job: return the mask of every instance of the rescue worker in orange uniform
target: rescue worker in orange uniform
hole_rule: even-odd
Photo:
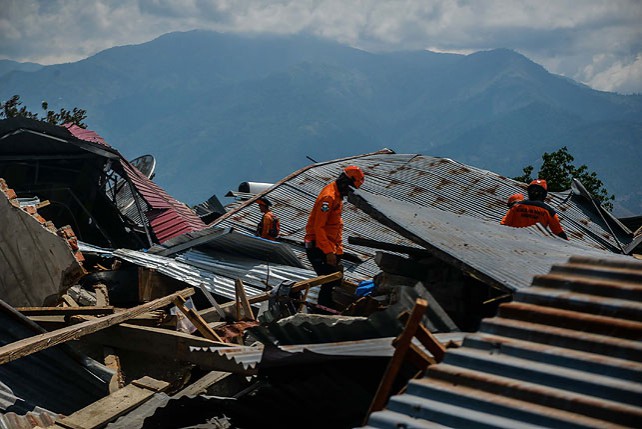
[[[280,231],[279,221],[271,210],[270,208],[272,204],[266,197],[261,197],[256,201],[259,206],[260,210],[263,214],[261,220],[257,226],[255,235],[270,240],[276,241]]]
[[[545,180],[541,179],[536,179],[531,182],[527,188],[528,199],[516,202],[511,206],[500,224],[515,227],[526,227],[539,223],[548,228],[556,235],[564,239],[569,240],[561,225],[559,218],[554,209],[544,202],[547,192],[547,185]]]
[[[346,167],[335,181],[325,186],[319,194],[310,213],[306,227],[306,234],[304,239],[307,257],[318,276],[342,271],[341,261],[343,253],[342,237],[343,229],[342,211],[343,205],[343,198],[349,194],[351,186],[358,189],[363,183],[365,177],[363,171],[359,167],[350,165]],[[333,308],[332,292],[334,287],[340,284],[340,280],[322,285],[318,297],[318,304],[326,307]]]

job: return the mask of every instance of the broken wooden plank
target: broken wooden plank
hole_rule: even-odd
[[[71,307],[79,307],[79,305],[72,297],[67,294],[63,294],[61,297],[62,304]]]
[[[81,306],[77,307],[17,307],[16,310],[27,316],[52,316],[61,315],[65,316],[78,315],[91,315],[112,314],[115,310],[113,306]]]
[[[120,362],[119,358],[115,352],[111,347],[104,347],[103,351],[104,353],[104,365],[115,372],[111,379],[109,383],[109,392],[112,393],[119,389],[124,387],[124,379]]]
[[[241,278],[235,279],[236,304],[236,312],[237,320],[241,320],[240,309],[242,308],[244,316],[251,320],[255,320],[254,315],[247,297],[243,283]]]
[[[108,289],[105,284],[100,283],[93,286],[95,292],[96,300],[96,306],[109,306],[109,298]]]
[[[84,340],[97,344],[107,345],[119,349],[152,354],[195,364],[205,370],[217,370],[221,369],[211,353],[192,353],[189,348],[230,348],[231,344],[211,340],[201,337],[181,332],[160,328],[134,325],[127,323],[123,323],[84,337]]]
[[[192,397],[200,394],[204,392],[211,386],[219,382],[232,375],[233,374],[229,372],[217,371],[211,371],[205,375],[195,382],[186,387],[177,393],[172,397],[175,399],[180,398],[184,396]]]
[[[445,346],[423,325],[421,323],[417,328],[415,336],[422,344],[432,355],[436,362],[442,362],[444,358],[446,350]]]
[[[342,273],[340,272],[333,273],[297,282],[292,286],[291,291],[294,292],[300,291],[308,287],[313,287],[328,283],[342,278]],[[198,312],[206,321],[211,322],[215,321],[218,314],[215,309],[205,309]],[[254,304],[268,300],[271,296],[269,292],[251,296],[248,300],[249,304]],[[224,311],[233,309],[236,305],[236,301],[230,301],[219,305]]]
[[[113,420],[140,405],[149,399],[156,393],[165,390],[170,384],[163,381],[156,380],[146,376],[141,379],[135,381],[121,389],[66,417],[57,420],[56,424],[64,428],[73,429],[96,429],[103,426]]]
[[[223,342],[223,341],[196,311],[186,306],[186,301],[183,297],[177,296],[173,302],[176,306],[190,321],[196,328],[201,335],[206,338],[216,341]]]
[[[62,343],[79,338],[90,333],[95,332],[116,324],[120,323],[151,310],[158,309],[170,304],[177,296],[187,297],[194,294],[194,288],[188,288],[159,299],[128,309],[124,311],[63,328],[58,330],[22,339],[0,347],[0,365]]]

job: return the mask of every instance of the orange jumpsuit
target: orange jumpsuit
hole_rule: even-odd
[[[527,227],[539,223],[548,228],[556,235],[567,238],[560,223],[559,218],[554,209],[544,202],[527,200],[522,202],[517,203],[511,207],[501,221],[501,224],[514,227]]]
[[[257,235],[263,238],[275,241],[277,237],[270,234],[273,227],[273,223],[275,222],[275,216],[270,210],[264,213],[262,218],[257,227],[256,235]]]
[[[305,243],[314,242],[316,247],[321,250],[324,254],[333,253],[339,256],[343,254],[342,238],[343,226],[343,221],[341,217],[343,202],[336,182],[332,182],[324,187],[318,196],[309,217],[306,227],[306,234],[304,239]]]

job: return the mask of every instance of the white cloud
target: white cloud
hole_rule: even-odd
[[[642,92],[638,58],[642,53],[642,2],[637,0],[461,0],[397,0],[180,0],[0,0],[0,58],[49,64],[79,60],[113,46],[143,43],[168,32],[204,29],[228,32],[276,33],[283,34],[310,33],[368,50],[423,49],[450,52],[468,52],[503,47],[519,51],[553,72],[579,80],[600,89]]]
[[[608,61],[608,68],[598,72],[593,71],[595,68],[593,64],[586,66],[587,84],[595,89],[612,92],[627,93],[642,93],[642,89],[638,83],[642,81],[642,54],[638,54],[635,59],[629,62],[617,60],[612,62]],[[601,55],[595,60],[598,64],[604,62]]]

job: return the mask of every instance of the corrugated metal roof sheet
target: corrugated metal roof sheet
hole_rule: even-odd
[[[539,227],[515,228],[504,226],[495,221],[482,220],[468,216],[403,202],[395,199],[366,192],[356,191],[350,199],[374,218],[430,251],[439,258],[482,280],[486,283],[507,290],[515,290],[529,286],[534,276],[547,273],[554,264],[564,263],[571,255],[583,255],[595,257],[609,257],[614,260],[631,260],[629,256],[619,255],[587,245],[585,242],[573,239],[567,240],[549,235]]]
[[[315,277],[314,273],[306,269],[274,264],[264,263],[258,260],[236,257],[222,254],[215,257],[195,251],[189,251],[174,258],[167,257],[126,249],[118,249],[113,252],[114,256],[134,264],[154,269],[160,273],[193,286],[203,285],[211,292],[234,301],[236,296],[235,289],[235,278],[241,278],[244,282],[246,294],[251,297],[265,292],[266,284],[275,287],[285,280],[297,281]]]
[[[448,350],[442,363],[429,367],[425,378],[410,381],[405,394],[393,396],[384,411],[372,413],[367,427],[394,428],[404,424],[408,427],[429,427],[432,423],[449,427],[547,427],[570,428],[642,427],[642,262],[574,257],[568,263],[554,267],[549,274],[536,277],[532,288],[525,288],[516,293],[514,302],[501,305],[498,317],[483,320],[479,333],[467,335],[461,348]]]
[[[220,251],[232,255],[247,257],[263,261],[296,267],[303,267],[303,265],[293,252],[290,246],[281,242],[264,239],[245,232],[239,232],[229,228],[222,228],[214,227],[207,230],[198,231],[166,241],[162,246],[154,246],[149,252],[165,256],[172,255],[193,247],[210,251]]]
[[[314,165],[293,173],[262,194],[268,197],[273,204],[273,210],[281,219],[281,235],[284,242],[291,243],[300,260],[309,266],[301,246],[310,209],[322,187],[336,178],[345,166],[355,163],[365,171],[366,179],[359,192],[391,198],[424,207],[430,207],[447,212],[498,223],[506,211],[506,200],[509,195],[518,192],[525,192],[526,185],[497,174],[465,165],[449,159],[412,154],[398,154],[382,151],[377,153],[348,158]],[[549,193],[548,201],[558,212],[563,225],[572,240],[593,248],[611,252],[620,252],[621,244],[629,244],[633,237],[629,230],[607,214],[602,214],[609,223],[608,227],[592,202],[570,192],[563,193]],[[346,203],[344,207],[344,241],[351,236],[410,246],[414,244],[386,226],[378,224],[352,204]],[[215,220],[212,225],[233,228],[251,233],[258,222],[260,214],[254,204],[255,197]],[[361,263],[346,263],[345,278],[355,281],[371,277],[380,270],[370,262],[375,253],[371,249],[343,242],[345,251],[360,258]]]
[[[357,340],[310,344],[282,345],[277,346],[280,350],[290,353],[299,353],[307,351],[326,356],[365,357],[391,357],[395,351],[392,342],[395,337],[383,337]],[[250,369],[259,368],[263,357],[264,345],[260,344],[254,346],[222,348],[218,347],[190,347],[190,352],[194,353],[205,352],[224,357],[235,362],[240,366],[238,372],[245,372]],[[445,345],[451,341],[460,342],[465,335],[461,332],[435,334],[436,338]],[[430,355],[423,347],[419,341],[415,339],[415,344]],[[222,367],[229,368],[228,363],[221,363]]]

